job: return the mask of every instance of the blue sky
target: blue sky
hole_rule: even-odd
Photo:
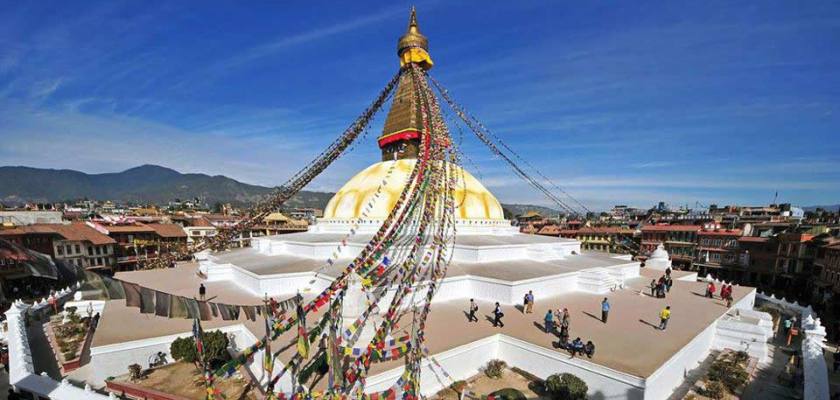
[[[455,98],[534,165],[591,208],[602,209],[618,203],[647,207],[660,200],[673,204],[767,204],[778,190],[780,200],[802,205],[839,203],[840,195],[840,2],[417,2],[421,30],[429,37],[435,66],[431,73],[450,89]],[[252,184],[279,185],[337,136],[367,105],[397,69],[396,40],[405,31],[409,2],[247,2],[247,7],[233,2],[43,2],[11,2],[0,10],[0,164],[75,169],[93,173],[118,171],[149,162],[183,171],[223,174]],[[466,132],[462,144],[471,161],[464,164],[504,202],[550,203],[521,182]],[[375,140],[381,129],[381,115],[368,138],[309,187],[314,190],[335,190],[354,173],[378,158]]]

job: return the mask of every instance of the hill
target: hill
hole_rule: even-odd
[[[228,202],[240,206],[252,204],[271,191],[269,187],[246,184],[221,175],[212,176],[192,173],[184,174],[172,169],[154,165],[145,165],[115,173],[89,174],[73,170],[44,169],[18,166],[0,167],[0,203],[17,204],[28,202],[54,202],[81,199],[109,200],[125,203],[151,203],[163,205],[175,199],[201,198],[209,205]],[[302,191],[285,204],[289,207],[314,208],[323,209],[334,193],[309,191]],[[556,210],[541,206],[517,204],[501,204],[509,213],[508,218],[533,210],[547,216],[558,214]]]
[[[210,205],[219,202],[229,202],[239,205],[252,204],[273,189],[267,187],[242,183],[222,175],[212,176],[204,174],[184,174],[168,168],[152,165],[144,165],[116,173],[88,174],[73,170],[61,170],[24,167],[0,167],[0,202],[14,204],[28,201],[43,202],[52,202],[86,198],[100,200],[111,200],[121,202],[165,204],[177,198],[182,199],[200,198]],[[294,207],[323,207],[332,195],[328,193],[304,191],[289,201],[288,205]]]

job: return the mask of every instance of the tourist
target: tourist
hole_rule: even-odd
[[[567,308],[563,308],[562,316],[561,325],[567,327],[565,328],[569,328],[570,324],[570,314]]]
[[[199,297],[201,301],[205,300],[206,294],[206,287],[201,282],[199,289]]]
[[[668,320],[670,319],[671,315],[670,306],[666,306],[660,313],[660,322],[659,329],[661,330],[665,330],[667,326]]]
[[[573,357],[577,354],[583,354],[584,348],[584,344],[579,336],[570,344],[569,348],[569,352],[570,352],[572,357]]]
[[[655,291],[657,286],[655,278],[654,280],[653,278],[650,284],[651,296],[651,297],[655,297],[656,295]]]
[[[554,316],[551,310],[549,309],[546,313],[544,317],[544,324],[545,332],[548,333],[552,333],[554,330]]]
[[[713,299],[716,291],[716,288],[713,282],[709,282],[709,285],[707,286],[706,297],[711,298]]]
[[[783,325],[784,332],[784,337],[787,337],[790,330],[793,324],[793,322],[791,318],[788,318],[784,320]]]
[[[594,343],[590,340],[584,345],[584,352],[588,358],[592,358],[594,355],[595,351],[595,347]]]
[[[524,308],[524,313],[532,313],[533,306],[534,302],[534,297],[532,291],[528,290],[530,291],[525,295],[524,299],[524,303],[523,310]]]
[[[667,267],[665,271],[666,276],[670,278],[670,277],[672,270],[670,267]]]
[[[673,281],[670,276],[670,274],[667,274],[665,280],[665,288],[666,292],[669,292],[671,287],[673,286]]]
[[[607,323],[607,321],[610,309],[610,304],[607,298],[606,297],[602,300],[601,307],[602,310],[601,315],[601,319],[603,323]]]
[[[495,303],[495,308],[493,312],[494,316],[493,325],[495,327],[504,327],[504,323],[502,322],[502,318],[504,315],[498,302]]]
[[[732,307],[732,285],[723,285],[723,286],[720,290],[720,297],[726,300],[726,308]]]
[[[468,322],[478,322],[478,318],[476,317],[476,313],[478,310],[478,306],[476,302],[471,297],[470,302],[469,309]]]
[[[569,335],[569,331],[567,326],[561,326],[560,330],[559,339],[559,343],[558,347],[566,349],[568,346]]]

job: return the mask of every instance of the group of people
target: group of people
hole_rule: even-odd
[[[590,340],[584,344],[580,337],[578,337],[574,340],[568,344],[562,347],[569,351],[572,357],[576,355],[585,355],[589,358],[593,358],[595,351],[595,347],[594,343]]]
[[[502,310],[499,302],[496,302],[493,312],[493,318],[492,323],[494,327],[504,327],[504,324],[502,320],[504,316],[504,312]],[[474,299],[471,298],[468,313],[468,322],[478,322],[478,319],[476,315],[479,309],[477,304]]]
[[[731,307],[733,299],[732,295],[733,289],[732,285],[725,284],[721,287],[720,294],[721,299],[725,300],[727,307]],[[705,296],[714,299],[717,289],[714,282],[709,282],[707,286]]]
[[[569,336],[570,314],[567,308],[559,309],[555,311],[548,309],[544,317],[544,327],[546,333],[554,333],[559,325],[560,340],[563,341],[564,336],[567,342]]]
[[[673,281],[670,274],[671,271],[670,268],[666,270],[666,274],[662,276],[657,280],[652,280],[650,284],[651,296],[658,298],[665,298],[670,289],[673,285]]]

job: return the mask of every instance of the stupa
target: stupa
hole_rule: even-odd
[[[671,268],[672,264],[668,254],[661,242],[644,263],[646,268],[665,271],[664,270]]]
[[[422,363],[422,394],[428,396],[451,384],[451,380],[468,380],[491,360],[498,359],[543,379],[554,373],[570,372],[587,382],[592,397],[644,399],[664,399],[684,381],[684,371],[691,370],[713,350],[748,342],[717,339],[741,337],[730,329],[717,333],[716,325],[731,309],[692,293],[703,291],[704,285],[686,271],[673,271],[675,285],[666,300],[637,294],[661,273],[643,268],[629,256],[583,251],[578,240],[520,233],[504,217],[499,200],[470,173],[450,163],[460,177],[454,188],[456,232],[446,275],[440,281],[424,331],[426,359]],[[416,161],[422,129],[413,86],[404,76],[399,82],[378,143],[381,153],[380,159],[351,178],[328,203],[323,216],[305,232],[253,238],[249,247],[198,256],[197,263],[162,269],[118,273],[117,278],[161,293],[193,297],[200,284],[205,285],[213,302],[260,306],[266,295],[282,300],[301,293],[307,302],[331,284],[368,243],[395,204]],[[91,341],[89,365],[80,370],[84,381],[98,387],[115,384],[109,377],[124,374],[127,365],[148,363],[149,356],[168,351],[175,338],[192,336],[192,320],[140,313],[124,300],[103,301],[100,321]],[[557,338],[541,329],[543,312],[560,307],[574,311],[574,334],[597,342],[598,352],[593,358],[574,357],[555,347]],[[272,350],[279,353],[272,372],[263,370],[261,349],[241,369],[263,388],[271,377],[281,376],[274,389],[290,393],[291,374],[279,375],[296,353],[292,329],[273,342]],[[233,349],[239,353],[265,336],[265,322],[244,313],[234,319],[214,318],[203,323],[205,330],[220,330],[228,334]],[[433,66],[427,38],[420,32],[416,14],[412,9],[407,31],[398,41],[397,52],[401,68],[414,64],[427,70]],[[381,393],[390,388],[399,388],[405,367],[402,358],[373,363],[366,380],[365,393]],[[351,277],[342,310],[342,327],[345,331],[366,309],[368,299],[359,276]],[[11,382],[46,397],[64,399],[83,397],[58,397],[31,389],[42,377],[20,367],[21,361],[12,362]],[[733,308],[748,310],[754,305],[755,289],[735,287]],[[651,330],[650,322],[667,303],[675,313],[667,331]],[[531,291],[537,300],[535,314],[524,314],[512,309]],[[614,311],[607,326],[596,316],[603,298],[608,295]],[[492,327],[490,313],[497,302],[506,310],[505,327]],[[660,247],[647,262],[649,267],[668,268],[667,253]],[[375,289],[385,291],[378,310],[385,310],[394,297],[394,288],[384,285]],[[465,309],[471,298],[479,304],[478,321],[467,321]],[[407,315],[394,338],[414,328]],[[9,319],[11,328],[24,326],[20,312]],[[371,334],[362,329],[355,346],[363,345]],[[399,252],[405,248],[395,243],[388,251]],[[384,316],[369,315],[375,326]],[[448,379],[439,379],[442,370]]]

